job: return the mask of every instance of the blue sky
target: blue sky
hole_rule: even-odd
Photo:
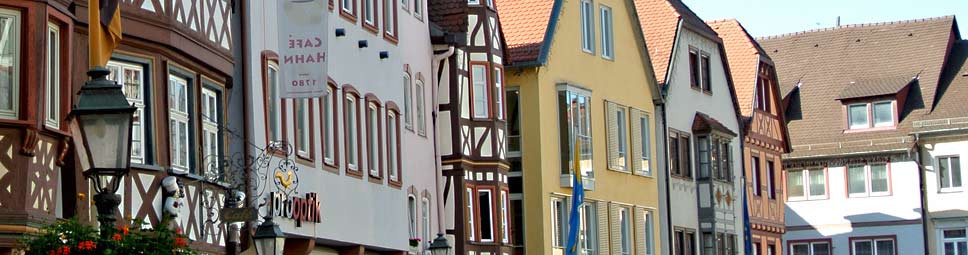
[[[706,21],[729,18],[734,18],[740,21],[752,36],[759,37],[835,26],[837,17],[841,16],[841,25],[904,20],[951,15],[955,15],[963,39],[968,39],[968,27],[962,24],[968,24],[968,0],[683,0],[690,8]]]

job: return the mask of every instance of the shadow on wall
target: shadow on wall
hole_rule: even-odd
[[[810,222],[798,213],[788,208],[785,215],[788,233],[796,231],[798,236],[791,238],[789,235],[784,237],[784,246],[789,247],[788,241],[820,239],[832,239],[831,246],[832,254],[848,254],[850,247],[841,247],[837,244],[843,245],[850,237],[884,235],[901,235],[900,231],[894,232],[878,232],[856,233],[855,228],[865,226],[876,226],[880,223],[898,222],[908,220],[910,220],[878,212],[850,215],[843,217],[842,220],[830,219],[822,219],[824,222],[812,223],[809,225],[829,225],[821,229],[789,225],[790,222]],[[919,211],[916,207],[911,210]],[[845,224],[849,221],[850,225]]]

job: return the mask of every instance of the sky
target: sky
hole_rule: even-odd
[[[682,0],[705,21],[732,18],[739,20],[751,35],[755,37],[775,35],[836,26],[837,17],[840,16],[841,25],[895,21],[954,15],[958,24],[962,39],[968,39],[968,26],[963,25],[968,23],[968,0]]]

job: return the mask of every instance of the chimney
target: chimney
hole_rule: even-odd
[[[842,17],[838,16],[836,18],[836,27],[840,27],[841,25],[841,18]]]

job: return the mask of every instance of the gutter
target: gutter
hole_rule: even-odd
[[[930,242],[928,236],[929,229],[927,228],[928,219],[927,203],[926,194],[925,170],[921,162],[921,151],[919,143],[920,141],[920,134],[914,134],[915,139],[914,146],[914,161],[918,169],[920,200],[920,207],[922,231],[924,254],[930,254]]]
[[[440,180],[443,176],[441,164],[441,160],[438,147],[438,136],[433,135],[433,141],[435,160],[435,194],[437,207],[438,225],[439,233],[445,233],[444,214],[444,201],[442,200],[443,192],[440,185]],[[433,105],[435,110],[431,114],[432,120],[433,134],[437,134],[437,118],[439,102],[436,100],[438,99],[437,92],[439,89],[437,69],[440,61],[453,55],[455,49],[453,45],[450,45],[446,51],[441,53],[434,53],[432,58],[431,67],[431,79],[433,91],[432,96]]]

